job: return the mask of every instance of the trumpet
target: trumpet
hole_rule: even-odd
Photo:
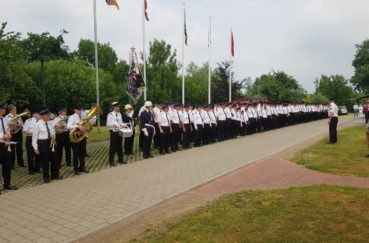
[[[56,138],[55,131],[51,137],[51,143],[50,144],[51,152],[55,152],[55,146],[57,145],[56,141]]]
[[[12,152],[11,145],[14,145],[18,143],[16,142],[8,141],[4,141],[6,148],[8,152]]]

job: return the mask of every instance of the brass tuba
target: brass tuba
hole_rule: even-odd
[[[29,110],[26,109],[23,113],[17,115],[10,120],[9,125],[9,130],[11,134],[15,134],[19,132],[22,129],[23,123],[21,118],[24,117],[30,117],[31,115],[29,111]]]
[[[88,113],[86,118],[81,120],[77,125],[83,127],[87,130],[83,132],[76,128],[70,131],[70,141],[74,143],[78,143],[82,141],[92,129],[92,126],[89,121],[95,116],[97,115],[101,115],[103,113],[102,109],[98,106],[93,106]]]
[[[68,118],[67,116],[60,116],[61,118],[61,120],[56,124],[55,129],[56,134],[60,134],[66,131],[66,129]]]

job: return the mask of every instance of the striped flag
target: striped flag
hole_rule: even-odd
[[[235,54],[235,45],[234,40],[233,31],[231,31],[231,54],[233,58]]]
[[[115,5],[119,11],[119,8],[120,10],[117,0],[106,0],[106,3],[109,5]]]
[[[144,0],[144,12],[146,20],[149,21],[148,12],[147,7],[148,9],[147,4],[147,0]]]
[[[185,42],[185,43],[187,47],[187,43],[188,37],[187,32],[186,17],[186,13],[184,9],[184,28]]]

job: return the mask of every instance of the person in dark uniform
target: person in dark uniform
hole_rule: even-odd
[[[329,131],[330,139],[329,144],[336,144],[337,142],[337,133],[338,115],[338,108],[334,101],[334,98],[331,97],[330,100],[329,112],[328,114],[329,116],[328,121],[329,127]]]
[[[79,175],[81,171],[82,172],[86,173],[90,172],[85,168],[86,144],[87,144],[87,138],[85,137],[82,141],[78,142],[73,142],[71,141],[72,150],[73,154],[73,163],[74,171],[75,175]],[[82,111],[82,106],[78,105],[77,104],[74,108],[74,112],[75,112],[73,115],[69,117],[67,124],[67,129],[70,131],[74,129],[78,129],[83,132],[85,132],[86,128],[82,126],[81,126],[77,124],[81,121]]]
[[[45,183],[50,183],[50,179],[53,180],[60,180],[64,178],[59,175],[59,167],[56,161],[54,149],[55,143],[53,146],[52,141],[55,141],[55,135],[53,125],[50,121],[51,117],[51,112],[47,109],[45,109],[40,112],[41,118],[37,123],[34,128],[32,136],[32,145],[34,149],[35,154],[39,156],[39,159],[42,165],[43,177]]]
[[[33,117],[26,120],[23,128],[23,132],[26,136],[26,149],[27,153],[28,169],[30,175],[32,175],[35,173],[40,173],[41,165],[39,161],[39,156],[35,156],[34,149],[32,145],[32,138],[34,127],[35,127],[37,123],[41,118],[39,111],[37,111],[33,113]]]
[[[118,130],[124,126],[121,113],[120,112],[120,106],[118,102],[113,102],[112,105],[112,112],[109,113],[107,117],[107,122],[106,124],[109,130],[110,134],[109,160],[110,166],[115,166],[114,157],[115,153],[117,153],[118,157],[118,163],[123,164],[124,162],[123,155],[123,151],[122,144],[123,140],[122,135],[121,137]]]
[[[67,167],[68,166],[72,166],[71,157],[71,145],[69,136],[69,132],[67,128],[67,123],[68,119],[67,112],[67,108],[63,107],[61,107],[57,109],[58,115],[53,121],[53,126],[55,130],[56,136],[56,159],[58,164],[61,165],[63,157],[63,148],[65,152],[66,162]]]
[[[0,102],[0,163],[2,166],[3,188],[5,190],[17,190],[16,186],[11,185],[11,168],[10,163],[11,151],[9,151],[10,148],[11,136],[8,125],[5,118],[4,117],[6,110],[6,103],[2,102]]]
[[[151,145],[153,137],[155,133],[155,126],[153,113],[152,108],[152,104],[150,101],[146,101],[144,105],[147,109],[143,111],[140,116],[140,121],[141,129],[144,135],[143,144],[143,158],[146,159],[153,157],[151,153]]]
[[[12,135],[12,140],[15,144],[12,145],[11,160],[11,168],[13,169],[15,164],[15,160],[17,160],[17,164],[21,167],[27,167],[24,165],[23,154],[23,133],[21,128],[17,133],[13,134]],[[14,118],[17,114],[17,108],[15,105],[11,104],[8,107],[9,114],[6,117],[6,119],[8,124],[8,126],[13,117]],[[22,122],[22,126],[23,124],[22,120],[20,120]]]
[[[131,137],[126,137],[124,141],[124,152],[126,155],[130,155],[133,154],[133,149],[135,134],[135,130],[134,117],[133,119],[134,112],[133,108],[130,104],[126,104],[125,107],[125,112],[122,116],[123,123],[125,124],[129,124],[129,125],[132,129],[133,133]]]

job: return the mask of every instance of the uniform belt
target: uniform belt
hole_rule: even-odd
[[[145,124],[145,126],[151,127],[155,129],[155,127],[153,125],[149,124]]]

